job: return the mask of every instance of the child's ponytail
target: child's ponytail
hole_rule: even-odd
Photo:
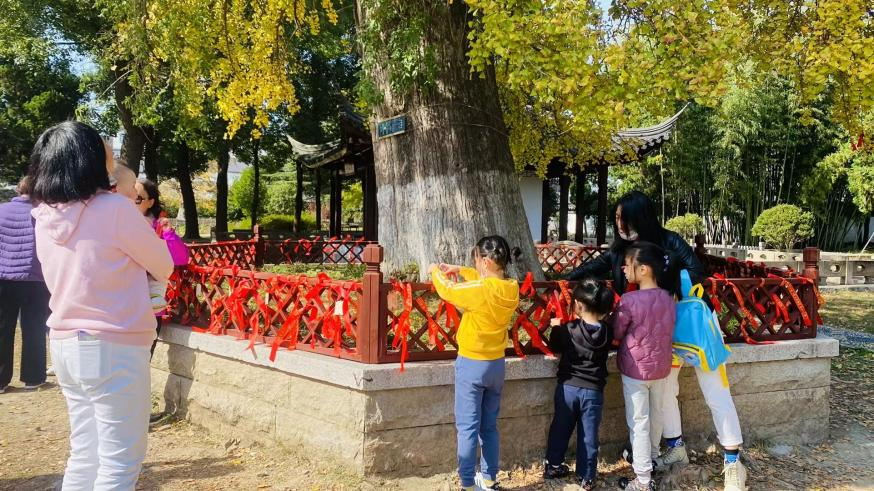
[[[626,250],[626,255],[632,258],[634,262],[647,266],[651,268],[656,281],[659,287],[669,292],[678,298],[682,297],[681,293],[679,271],[677,260],[671,256],[661,247],[653,243],[647,242],[636,242]]]
[[[473,260],[476,257],[488,258],[504,271],[508,266],[521,257],[522,252],[519,247],[510,247],[506,239],[498,235],[494,235],[481,238],[477,243],[472,252]]]

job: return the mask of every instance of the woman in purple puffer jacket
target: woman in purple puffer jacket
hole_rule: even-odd
[[[0,393],[5,392],[13,376],[14,342],[16,327],[20,314],[22,335],[22,351],[20,377],[26,390],[36,389],[46,382],[46,321],[50,314],[49,305],[50,294],[44,282],[40,263],[35,254],[34,221],[31,212],[33,205],[28,197],[29,189],[27,177],[17,186],[19,196],[6,203],[0,204]]]

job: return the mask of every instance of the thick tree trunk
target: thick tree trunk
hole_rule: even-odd
[[[133,90],[128,81],[127,76],[123,74],[127,69],[120,64],[118,69],[113,72],[113,76],[118,80],[114,88],[114,94],[120,120],[125,131],[125,138],[122,146],[120,158],[122,163],[138,174],[146,143],[146,136],[143,128],[134,124],[132,113],[128,105],[128,98],[133,95]]]
[[[147,178],[153,182],[157,183],[159,178],[159,168],[158,149],[161,143],[161,136],[159,132],[153,128],[149,128],[146,132],[146,140],[144,158],[144,171]]]
[[[177,149],[176,155],[177,161],[177,173],[176,177],[180,185],[180,191],[182,196],[185,219],[185,239],[200,239],[199,231],[198,214],[191,176],[189,163],[191,156],[191,152],[188,146],[184,143],[179,143]]]
[[[259,218],[258,213],[260,206],[260,157],[259,153],[260,149],[260,140],[252,140],[252,161],[254,172],[254,185],[252,206],[251,213],[251,224],[253,228],[257,223]]]
[[[217,155],[217,159],[218,169],[216,177],[216,220],[215,229],[216,233],[226,233],[228,230],[228,171],[230,155],[230,144],[229,140],[222,138],[219,143]]]
[[[494,72],[490,70],[482,77],[471,74],[466,55],[469,15],[465,2],[420,2],[415,8],[428,9],[422,49],[434,49],[437,81],[431,89],[415,87],[406,94],[392,93],[389,72],[381,67],[368,74],[385,97],[374,109],[375,117],[382,120],[402,114],[407,115],[407,133],[374,141],[374,155],[379,207],[379,240],[385,249],[384,272],[396,271],[411,263],[418,264],[423,278],[428,275],[426,268],[430,262],[469,263],[469,251],[480,237],[495,234],[503,235],[512,245],[522,247],[523,255],[518,268],[542,276],[522,202],[518,178],[515,173],[497,90]],[[359,1],[358,22],[367,22],[367,11]],[[364,49],[364,57],[375,57],[376,53]]]

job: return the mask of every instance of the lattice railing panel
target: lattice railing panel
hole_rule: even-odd
[[[539,262],[544,272],[551,275],[561,275],[566,274],[585,263],[599,256],[605,249],[599,247],[589,246],[575,246],[555,244],[539,244],[535,246],[536,248]]]
[[[323,275],[318,277],[279,275],[221,268],[190,266],[176,271],[168,289],[170,315],[175,322],[217,335],[227,334],[250,341],[250,347],[257,343],[269,344],[276,349],[298,349],[351,359],[360,359],[357,343],[362,295],[361,281],[335,281]]]
[[[202,244],[193,244],[188,246],[190,259],[188,263],[199,266],[222,267],[229,267],[236,266],[242,269],[255,269],[256,265],[256,242],[253,240],[237,241],[221,242]]]
[[[264,261],[271,264],[296,263],[319,264],[361,264],[364,247],[373,243],[362,239],[355,240],[350,238],[342,239],[323,239],[317,238],[313,240],[265,240],[265,252]]]

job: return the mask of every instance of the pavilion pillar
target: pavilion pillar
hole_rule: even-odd
[[[321,172],[319,168],[314,168],[314,182],[315,210],[315,214],[316,228],[319,233],[322,229],[321,191]]]
[[[551,212],[550,207],[550,182],[548,178],[544,178],[542,185],[541,232],[540,243],[545,244],[549,242],[548,229]]]
[[[343,230],[342,215],[342,187],[343,179],[338,169],[336,176],[336,194],[335,199],[336,229],[333,235],[338,238],[340,238]]]
[[[575,209],[575,242],[583,243],[585,236],[584,230],[585,228],[585,216],[583,212],[585,205],[584,200],[587,183],[587,173],[584,171],[577,171],[576,176]]]
[[[367,241],[378,241],[378,213],[377,190],[374,161],[372,152],[365,153],[365,164],[363,174],[363,220],[364,236]]]
[[[569,201],[569,194],[570,178],[564,173],[559,177],[560,188],[559,211],[558,241],[564,241],[568,239],[568,229]]]
[[[598,211],[596,237],[598,246],[606,243],[607,214],[608,192],[608,165],[602,164],[598,166]]]
[[[338,233],[337,213],[336,192],[338,181],[338,171],[331,171],[329,201],[329,236],[336,237]]]

